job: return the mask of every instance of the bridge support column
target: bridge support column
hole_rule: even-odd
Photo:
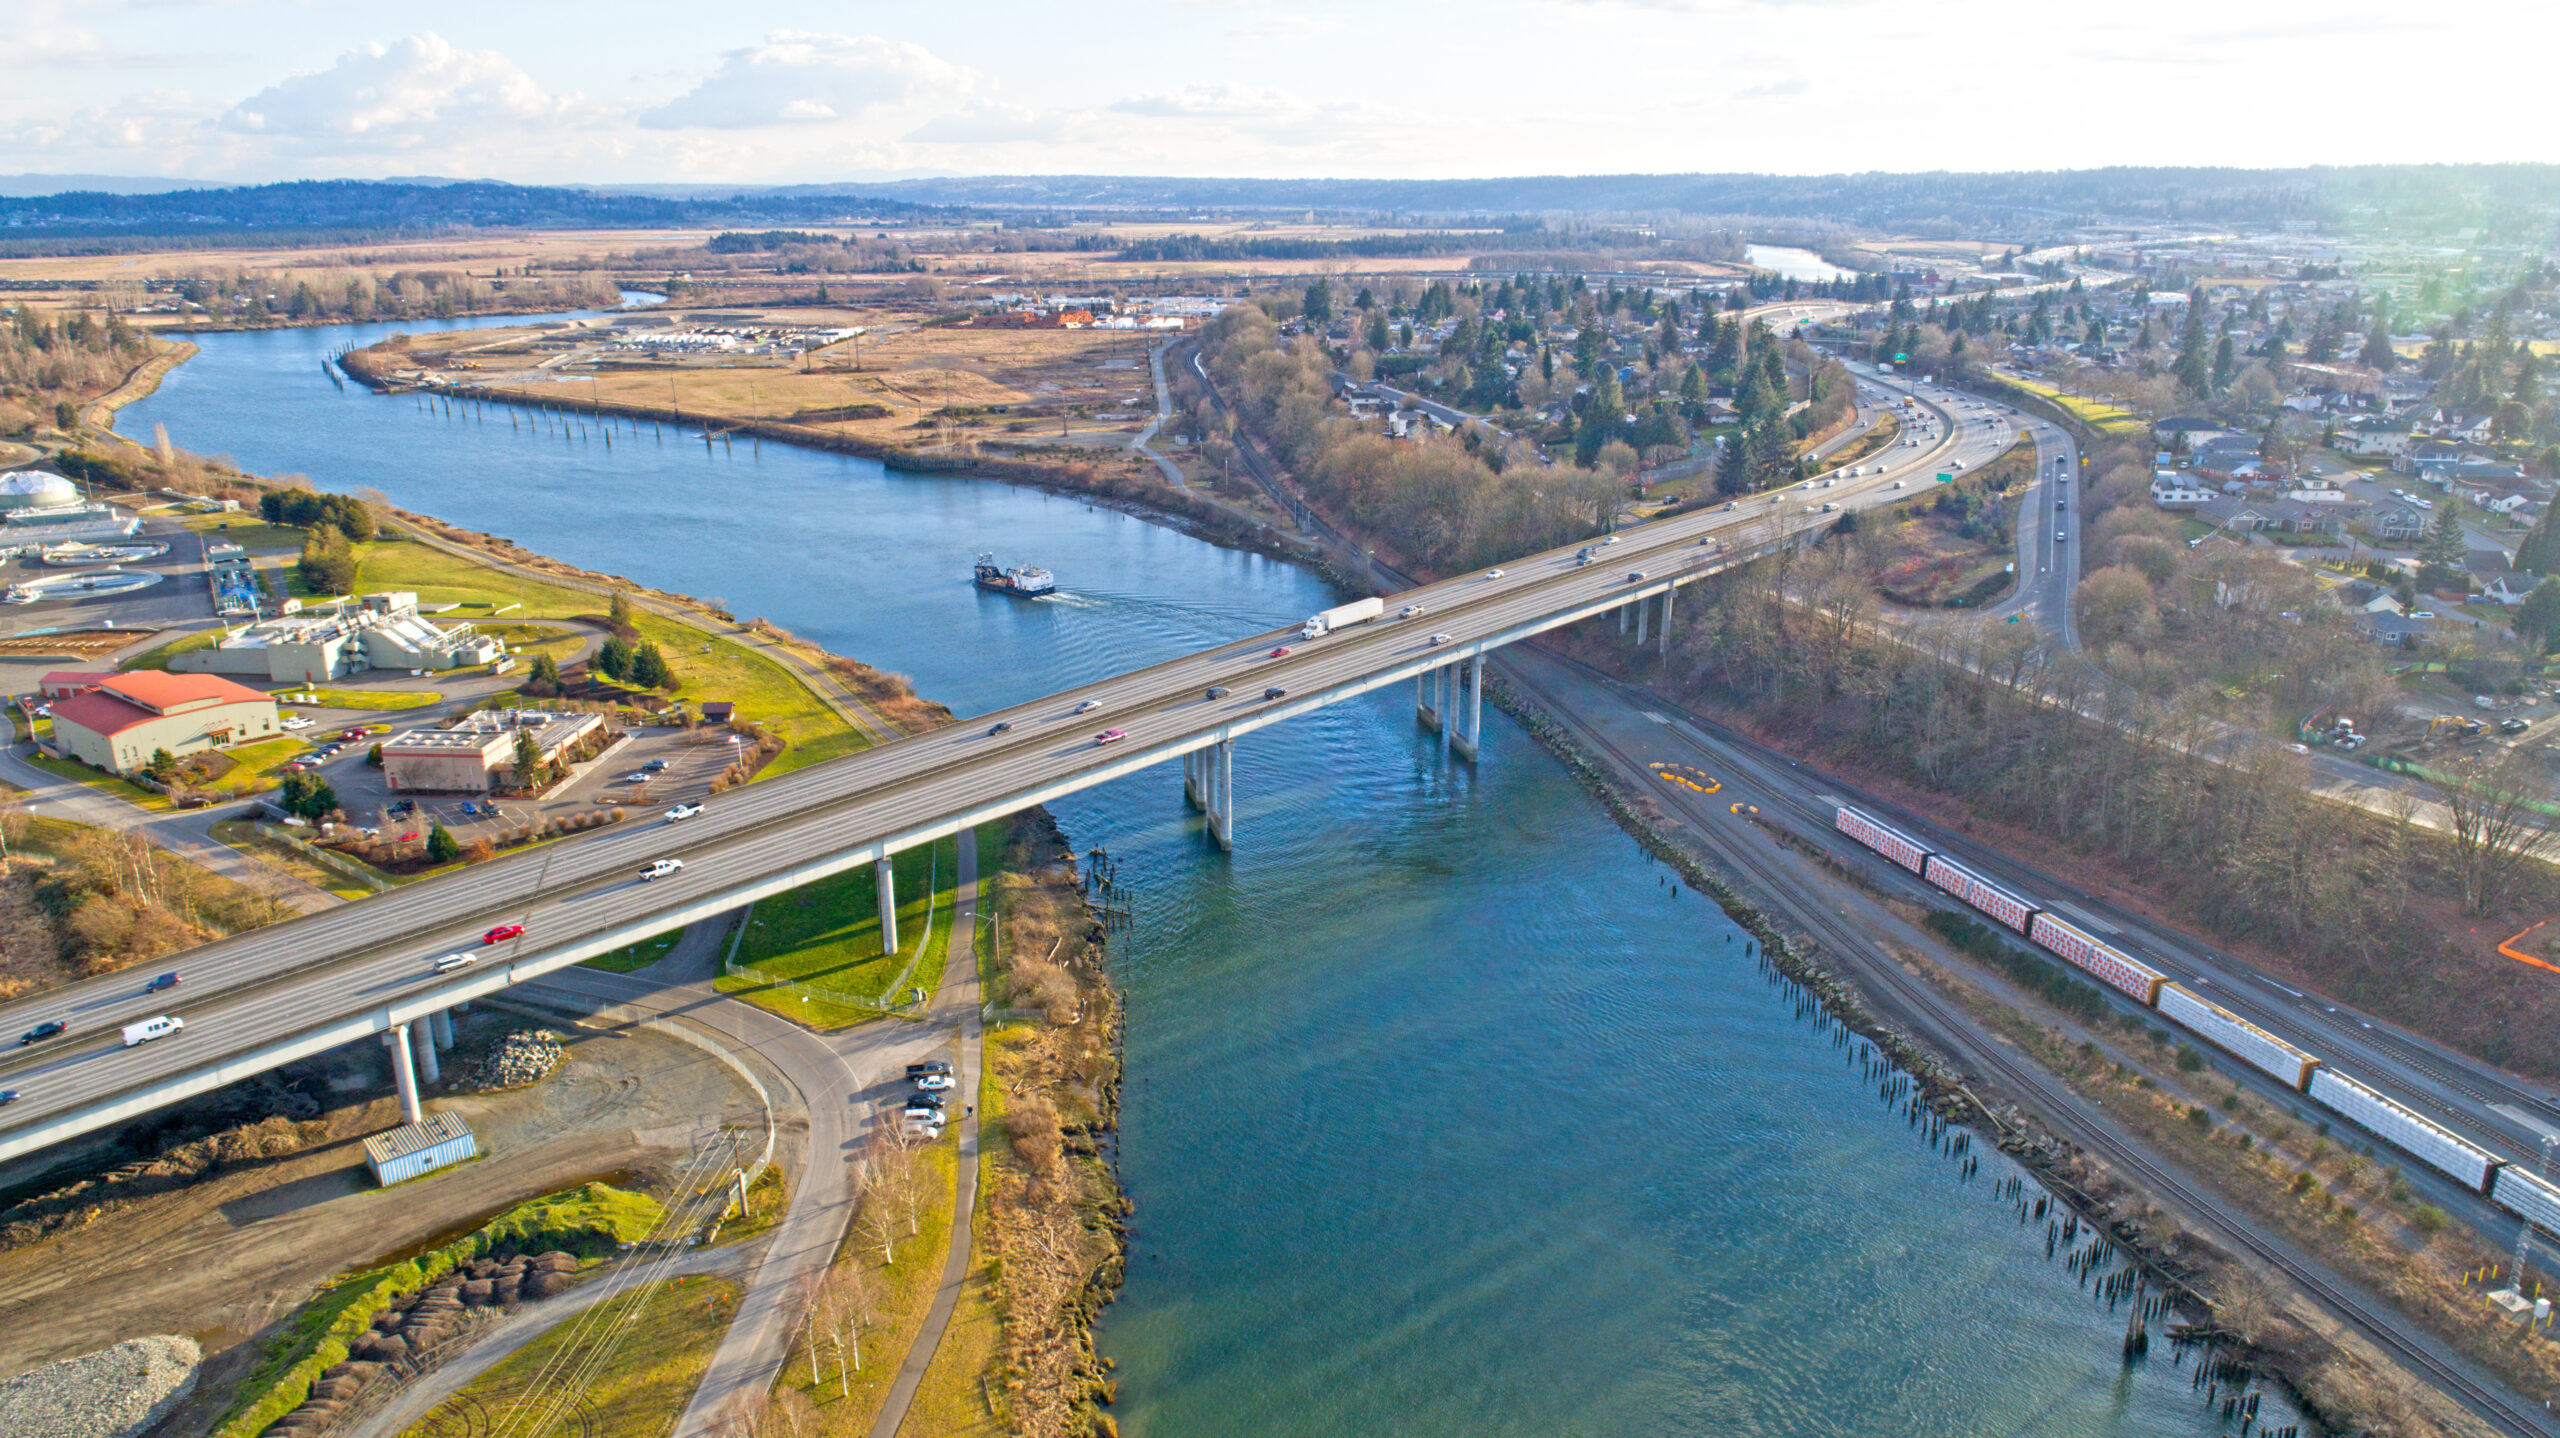
[[[404,1123],[418,1123],[422,1117],[416,1073],[413,1066],[409,1024],[399,1024],[391,1027],[385,1035]]]
[[[875,869],[882,952],[891,955],[897,954],[900,946],[897,929],[896,892],[891,857],[885,856],[876,862]]]
[[[433,1047],[440,1051],[452,1049],[455,1041],[452,1010],[439,1010],[430,1017],[430,1036]]]
[[[418,1079],[421,1084],[435,1084],[441,1081],[440,1064],[436,1045],[433,1040],[433,1023],[430,1015],[422,1041],[415,1044],[415,1055]],[[415,1020],[410,1027],[415,1028]]]
[[[1668,651],[1671,640],[1673,603],[1676,592],[1676,586],[1665,591],[1662,598],[1662,606],[1663,610],[1659,640],[1660,656],[1667,659]]]
[[[1615,611],[1618,633],[1623,636],[1626,632],[1628,627],[1628,605],[1621,604]]]
[[[1652,601],[1648,598],[1640,598],[1634,601],[1635,615],[1635,644],[1640,648],[1647,641],[1648,623]]]
[[[1234,846],[1233,827],[1233,740],[1219,741],[1208,751],[1211,801],[1208,810],[1208,829],[1211,839],[1220,849],[1231,851]]]
[[[1202,779],[1203,751],[1195,750],[1183,755],[1183,780],[1185,799],[1191,808],[1205,810],[1207,806]]]
[[[1427,730],[1437,732],[1442,728],[1443,710],[1438,692],[1440,671],[1433,669],[1417,676],[1416,713],[1417,723]]]
[[[1481,690],[1483,658],[1478,654],[1465,662],[1463,677],[1465,693],[1451,730],[1451,747],[1459,756],[1471,761],[1479,756],[1482,704]]]

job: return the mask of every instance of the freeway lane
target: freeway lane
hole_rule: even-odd
[[[0,1115],[0,1159],[124,1118],[691,921],[1437,667],[1642,596],[1828,525],[1818,505],[1904,499],[1889,486],[1957,458],[1977,464],[2007,442],[1983,426],[1949,424],[1940,443],[1876,475],[1818,491],[1794,489],[1627,530],[1586,567],[1562,549],[1396,596],[1425,614],[1357,626],[1309,643],[1284,630],[1225,644],[735,791],[681,825],[646,818],[203,947],[174,961],[187,980],[175,995],[143,996],[135,979],[114,974],[0,1008],[0,1035],[58,1016],[74,1024],[70,1036],[0,1059],[0,1080],[24,1095]],[[185,1033],[133,1049],[120,1046],[118,1026],[163,1011],[189,1019]],[[634,876],[652,859],[683,857],[682,876],[646,885]],[[501,921],[526,924],[524,938],[482,950],[476,936]],[[434,974],[435,958],[469,949],[479,961],[459,974]],[[1127,731],[1123,743],[1098,747],[1093,737],[1106,726]],[[1289,691],[1278,704],[1262,699],[1268,685]],[[1232,686],[1226,698],[1205,699],[1209,685]]]

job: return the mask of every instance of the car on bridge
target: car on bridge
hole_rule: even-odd
[[[684,860],[669,858],[662,858],[652,862],[649,866],[639,871],[639,878],[644,882],[671,876],[681,872],[684,867]]]
[[[1113,744],[1127,738],[1126,733],[1123,729],[1114,728],[1104,730],[1095,737],[1096,746]]]
[[[496,926],[485,932],[481,939],[484,945],[496,944],[521,937],[525,931],[525,925],[518,923],[510,923]]]
[[[1206,691],[1206,698],[1212,701],[1228,697],[1231,692],[1230,688],[1226,686],[1211,686]]]
[[[20,1091],[13,1089],[0,1090],[0,1106],[5,1106],[16,1101],[21,1096]]]
[[[146,984],[144,990],[146,994],[159,992],[176,987],[181,983],[181,977],[178,972],[172,971],[156,976]]]
[[[1101,707],[1099,699],[1087,699],[1076,706],[1073,712],[1079,714],[1090,712]]]
[[[1289,656],[1293,651],[1289,646],[1283,645],[1272,648],[1266,657],[1275,659]]]
[[[680,804],[665,812],[665,819],[672,822],[694,817],[703,812],[702,806],[691,804]]]
[[[1263,696],[1266,701],[1278,700],[1286,696],[1289,691],[1283,686],[1270,686],[1265,689]]]
[[[1498,580],[1504,576],[1505,572],[1502,568],[1497,567],[1487,570],[1484,577],[1487,581]]]
[[[1417,602],[1404,606],[1399,612],[1399,618],[1408,618],[1415,617],[1425,612],[1426,605]]]
[[[477,956],[467,951],[461,951],[441,957],[434,963],[434,971],[438,973],[447,973],[476,964]]]
[[[1447,632],[1435,632],[1427,638],[1426,643],[1431,646],[1438,646],[1446,644],[1453,640],[1453,635]]]
[[[22,1046],[32,1044],[60,1036],[68,1031],[68,1023],[62,1020],[48,1020],[38,1024],[22,1035],[19,1041]]]

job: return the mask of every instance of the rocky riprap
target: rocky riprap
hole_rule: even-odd
[[[350,1343],[348,1359],[325,1369],[313,1384],[307,1400],[263,1431],[262,1438],[309,1438],[329,1431],[366,1390],[388,1373],[401,1376],[431,1366],[436,1352],[468,1326],[473,1310],[497,1309],[558,1294],[571,1284],[579,1262],[569,1253],[556,1251],[539,1255],[479,1259],[457,1268],[429,1287],[399,1300],[376,1315],[370,1331]]]
[[[563,1058],[562,1036],[546,1029],[512,1031],[474,1067],[459,1086],[488,1092],[528,1086],[549,1075]]]
[[[198,1343],[184,1336],[156,1336],[129,1340],[83,1356],[52,1363],[0,1383],[0,1433],[13,1438],[131,1438],[151,1428],[194,1392],[201,1359]]]

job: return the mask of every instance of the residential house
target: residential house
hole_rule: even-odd
[[[2521,605],[2540,579],[2531,571],[2511,571],[2497,575],[2491,579],[2482,591],[2486,598],[2503,605],[2512,606]]]
[[[2380,416],[2365,416],[2338,427],[2335,435],[2336,447],[2343,452],[2363,457],[2387,456],[2394,457],[2406,452],[2412,440],[2406,424],[2396,425]]]
[[[2414,544],[2424,536],[2431,524],[2431,517],[2409,505],[2395,502],[2380,506],[2371,519],[2370,526],[2377,540],[2387,544]]]
[[[2156,506],[2163,509],[2194,509],[2216,499],[2216,492],[2189,480],[2174,470],[2157,470],[2149,490]]]

